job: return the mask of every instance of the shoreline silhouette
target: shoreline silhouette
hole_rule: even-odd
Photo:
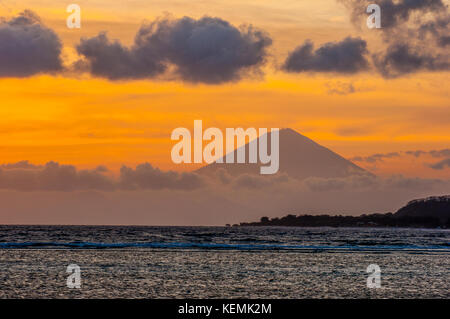
[[[305,214],[299,215],[290,214],[280,218],[261,217],[260,222],[243,222],[236,226],[285,226],[308,227],[395,227],[422,228],[442,228],[446,229],[450,228],[450,195],[444,196],[436,196],[420,199],[416,199],[411,201],[394,213],[390,212],[384,213],[364,214],[357,216],[329,215],[328,214],[314,215]]]

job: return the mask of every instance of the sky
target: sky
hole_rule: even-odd
[[[66,25],[68,1],[58,0],[0,0],[0,153],[3,172],[19,163],[43,168],[49,161],[91,172],[98,170],[109,176],[119,176],[121,167],[133,168],[148,161],[155,168],[183,173],[195,170],[199,165],[176,165],[171,161],[170,152],[174,142],[170,140],[171,131],[179,127],[193,128],[193,120],[202,119],[204,127],[268,127],[291,128],[386,180],[396,176],[421,181],[450,180],[450,170],[449,21],[448,0],[393,1],[389,0],[371,1],[382,6],[382,29],[369,29],[365,24],[367,3],[362,0],[204,0],[151,1],[141,0],[74,0],[81,8],[81,28],[69,29]],[[12,180],[3,183],[3,192],[17,191]],[[4,222],[28,222],[26,218],[8,218]],[[26,211],[15,204],[8,203],[10,211]],[[51,195],[25,194],[41,199]],[[388,202],[382,209],[400,202]]]

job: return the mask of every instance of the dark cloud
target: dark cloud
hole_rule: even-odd
[[[62,45],[57,35],[50,29],[43,25],[39,17],[33,12],[29,10],[25,10],[17,16],[9,19],[0,18],[0,77],[26,77],[42,73],[53,73],[62,70],[61,49]]]
[[[421,40],[428,40],[430,35],[432,37],[439,47],[445,47],[450,44],[449,23],[450,25],[450,15],[447,11],[446,13],[439,17],[434,20],[425,22],[419,26],[419,36]]]
[[[433,164],[430,164],[429,167],[436,170],[441,170],[447,167],[450,168],[450,158],[446,158],[448,159],[445,159]]]
[[[445,47],[449,45],[450,45],[450,36],[440,36],[438,40],[438,44],[443,47]]]
[[[84,56],[89,62],[91,73],[97,76],[107,78],[111,80],[126,79],[130,79],[151,78],[165,71],[166,67],[158,56],[155,56],[156,53],[141,47],[137,47],[130,49],[124,46],[118,41],[110,41],[107,37],[106,33],[100,33],[98,36],[87,39],[82,39],[77,48],[78,53]],[[85,67],[80,60],[77,68]]]
[[[104,32],[90,39],[82,39],[77,48],[78,53],[84,56],[85,60],[90,66],[90,70],[93,75],[107,78],[112,80],[152,78],[162,74],[171,66],[175,67],[175,72],[183,81],[214,84],[239,80],[244,73],[254,72],[260,72],[259,67],[266,61],[267,49],[271,44],[271,39],[266,33],[251,26],[242,26],[238,28],[219,18],[205,17],[197,20],[187,17],[179,19],[159,19],[149,24],[142,25],[137,33],[133,44],[130,48],[123,46],[120,42],[109,40]]]
[[[446,7],[442,0],[401,0],[397,1],[391,0],[380,0],[376,1],[362,0],[338,0],[351,10],[352,20],[358,25],[363,18],[366,17],[366,9],[369,4],[375,3],[381,7],[381,24],[382,28],[391,28],[409,20],[412,14],[419,12],[422,14],[444,10],[446,9]]]
[[[352,74],[367,69],[369,65],[366,55],[368,53],[366,41],[359,38],[354,38],[348,37],[340,42],[332,42],[324,44],[314,51],[314,44],[309,39],[289,54],[282,68],[289,72],[331,72]]]
[[[393,78],[417,72],[426,71],[434,72],[439,71],[448,71],[450,67],[450,56],[447,47],[450,37],[450,16],[447,5],[441,0],[381,0],[376,2],[381,8],[381,29],[377,30],[385,43],[385,48],[372,55],[373,63],[382,76],[386,78]],[[367,19],[366,7],[373,1],[359,0],[339,0],[350,9],[353,22],[359,26]]]
[[[376,68],[384,77],[389,78],[395,77],[419,71],[444,71],[450,69],[450,61],[447,55],[432,54],[418,47],[411,46],[405,43],[391,44],[385,52],[376,54],[372,57]]]

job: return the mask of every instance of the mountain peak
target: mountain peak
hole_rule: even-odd
[[[290,128],[283,128],[279,130],[279,139],[280,155],[279,159],[280,163],[279,172],[284,173],[294,178],[303,179],[310,177],[317,177],[328,178],[345,177],[353,175],[372,175],[372,174],[332,151],[327,148],[322,146],[305,136]],[[259,174],[259,169],[262,164],[258,163],[252,164],[248,163],[248,152],[250,143],[259,143],[259,138],[244,145],[246,157],[246,163],[213,163],[197,170],[198,173],[208,175],[215,174],[219,168],[225,169],[229,174],[234,176],[244,174]],[[270,144],[270,136],[271,132],[269,132],[267,138]],[[237,150],[233,152],[236,157]]]

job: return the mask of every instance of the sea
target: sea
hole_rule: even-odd
[[[450,298],[450,230],[440,229],[352,228],[250,227],[162,227],[128,226],[19,226],[0,225],[0,298],[217,298]]]

